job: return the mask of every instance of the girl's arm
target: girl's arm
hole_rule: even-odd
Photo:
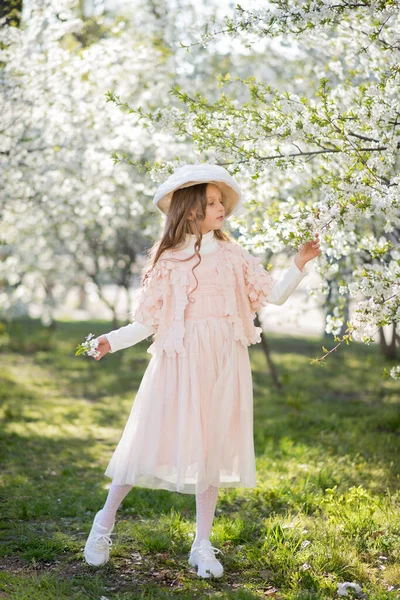
[[[108,341],[111,348],[108,352],[113,353],[119,350],[135,345],[155,332],[155,328],[136,321],[106,334],[104,334]]]
[[[305,269],[301,270],[296,264],[297,263],[294,258],[290,266],[284,273],[280,280],[276,282],[267,297],[267,302],[271,304],[282,305],[297,287],[302,279],[308,275],[308,273]]]

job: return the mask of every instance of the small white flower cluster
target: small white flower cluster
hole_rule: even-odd
[[[152,180],[157,183],[162,183],[178,168],[187,164],[201,164],[201,160],[197,160],[182,161],[175,159],[176,160],[167,161],[162,164],[158,163],[148,172]]]
[[[351,582],[346,582],[342,583],[338,583],[337,594],[340,596],[346,596],[348,592],[348,588],[353,589],[355,594],[358,595],[362,593],[362,589],[359,584]]]
[[[368,344],[372,341],[372,337],[379,329],[380,307],[373,298],[369,298],[369,299],[359,302],[355,308],[354,315],[351,320],[351,324],[355,328],[352,335],[354,340],[361,341],[366,344]]]
[[[173,161],[168,161],[161,164],[157,164],[153,166],[153,168],[148,172],[152,180],[157,183],[163,183],[174,171],[176,169],[184,164],[186,164],[174,159]]]
[[[200,38],[200,42],[199,43],[201,47],[206,48],[209,43],[214,40],[215,34],[211,33],[203,33]]]
[[[344,322],[343,314],[341,314],[338,305],[333,310],[333,315],[329,314],[327,315],[326,319],[325,332],[335,335],[339,335]]]
[[[100,352],[96,350],[98,346],[98,338],[94,338],[94,334],[90,333],[85,339],[85,343],[84,341],[81,346],[84,353],[95,358],[97,358],[101,354]]]
[[[390,370],[390,375],[393,379],[398,380],[400,380],[400,365],[397,365]]]
[[[173,106],[164,108],[158,107],[155,111],[151,118],[150,129],[153,132],[157,130],[167,132],[178,133],[186,123],[187,117],[182,109]]]

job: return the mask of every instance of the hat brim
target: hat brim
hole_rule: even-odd
[[[158,199],[156,204],[161,211],[167,215],[173,194],[177,190],[201,183],[213,183],[219,187],[225,198],[225,216],[226,218],[232,215],[235,210],[240,204],[241,199],[240,194],[224,181],[210,179],[207,181],[192,181],[179,185],[178,185]]]

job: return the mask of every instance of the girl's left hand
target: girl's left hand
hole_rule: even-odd
[[[315,232],[315,237],[314,241],[310,241],[305,243],[300,246],[298,253],[298,257],[301,262],[305,264],[316,257],[322,253],[319,247],[319,234]]]

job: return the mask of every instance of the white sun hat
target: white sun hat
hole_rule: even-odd
[[[241,188],[237,182],[224,167],[212,164],[202,163],[200,164],[188,164],[177,168],[158,188],[154,197],[153,202],[162,214],[167,214],[174,191],[178,189],[188,187],[200,183],[213,183],[219,187],[225,196],[225,217],[229,217],[234,212],[238,212],[242,207],[242,199]]]

